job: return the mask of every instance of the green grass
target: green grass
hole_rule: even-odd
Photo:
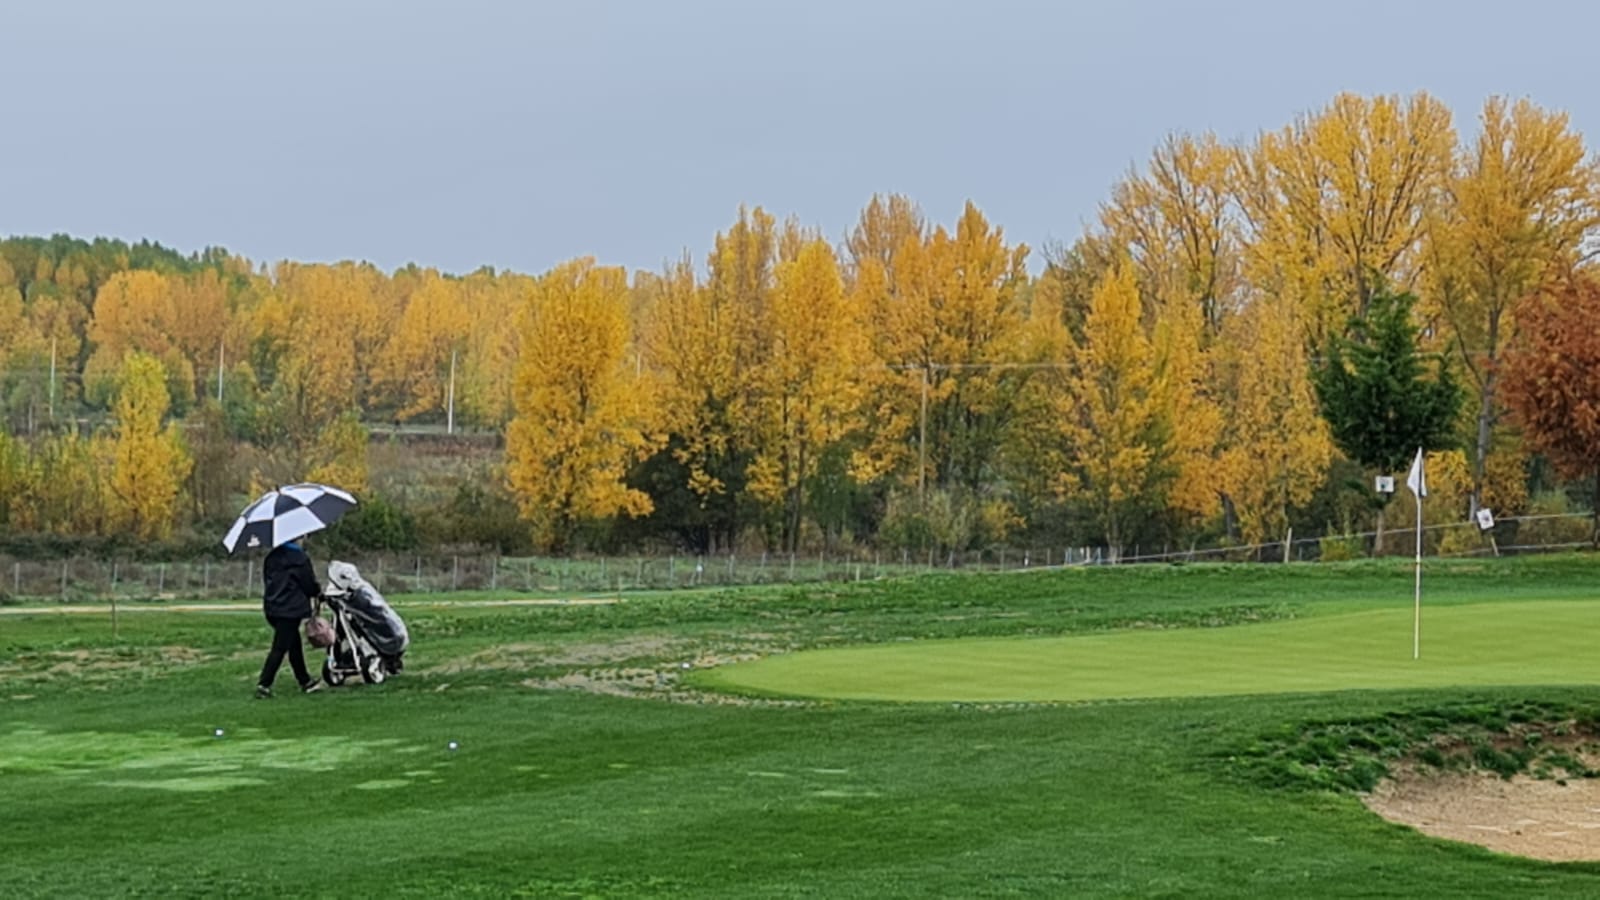
[[[778,656],[712,671],[699,681],[710,686],[762,693],[870,700],[919,701],[1063,701],[1269,693],[1502,685],[1592,684],[1600,680],[1600,654],[1593,653],[1600,601],[1535,601],[1446,607],[1426,613],[1426,654],[1413,658],[1413,610],[1397,608],[1225,628],[1128,631],[1054,638],[933,641],[824,650]]]
[[[1520,687],[1442,680],[1389,689],[1359,664],[1326,668],[1320,681],[1272,680],[1254,669],[1239,677],[1263,693],[1108,700],[1066,704],[825,701],[737,704],[675,688],[676,702],[529,686],[632,669],[674,677],[682,666],[749,653],[864,646],[891,652],[987,643],[1008,648],[1102,642],[1128,656],[1160,640],[1205,658],[1236,644],[1269,660],[1275,646],[1376,626],[1396,672],[1410,667],[1410,567],[1376,562],[1334,567],[1154,567],[642,596],[612,607],[409,607],[415,645],[406,674],[387,685],[256,702],[246,698],[268,634],[256,613],[125,614],[114,642],[107,616],[0,616],[0,896],[967,897],[1038,896],[1592,896],[1600,866],[1540,864],[1428,838],[1374,818],[1349,792],[1269,777],[1322,745],[1364,746],[1399,716],[1422,722],[1437,709],[1565,708],[1588,700],[1587,666],[1536,655],[1513,667]],[[1569,557],[1429,567],[1424,616],[1424,670],[1458,669],[1451,645],[1537,614],[1569,617],[1548,639],[1585,655],[1599,559]]]

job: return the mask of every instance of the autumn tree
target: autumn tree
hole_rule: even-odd
[[[343,414],[321,430],[312,450],[306,477],[308,481],[336,486],[357,495],[364,493],[369,485],[368,449],[369,433],[355,412],[351,411]]]
[[[105,459],[111,455],[105,438],[85,438],[74,430],[41,441],[33,447],[23,471],[22,493],[12,498],[14,530],[18,532],[46,532],[61,535],[92,535],[105,533],[108,527]]]
[[[511,325],[525,297],[535,289],[532,278],[524,275],[478,271],[464,279],[461,286],[463,304],[467,317],[467,331],[457,373],[456,405],[463,420],[483,427],[502,428],[512,415],[512,388],[519,349],[520,331]]]
[[[1020,393],[1031,371],[1017,366],[1026,338],[1028,317],[1021,292],[1028,279],[1024,267],[1027,247],[1007,245],[1002,229],[992,226],[974,204],[967,203],[953,233],[940,226],[920,242],[909,224],[903,225],[892,268],[864,267],[855,291],[868,315],[875,361],[898,375],[884,377],[891,391],[878,390],[871,414],[879,439],[899,442],[908,465],[898,465],[895,454],[879,448],[877,460],[860,460],[862,472],[907,471],[913,484],[978,488],[990,483],[1005,433],[1016,416]],[[857,241],[864,248],[884,243]]]
[[[1210,134],[1199,137],[1171,136],[1156,150],[1144,171],[1130,174],[1113,188],[1111,198],[1101,209],[1102,243],[1108,256],[1125,252],[1135,265],[1142,291],[1152,312],[1155,304],[1197,307],[1202,347],[1208,346],[1221,330],[1226,316],[1239,305],[1242,285],[1240,228],[1234,210],[1235,152]]]
[[[150,355],[161,363],[170,398],[180,413],[187,411],[195,396],[195,370],[177,340],[179,314],[174,305],[174,297],[167,277],[152,271],[129,271],[116,274],[102,286],[96,296],[90,334],[95,350],[86,368],[86,381],[97,386],[103,396],[109,396],[120,378],[123,361],[129,352],[138,352]]]
[[[1411,288],[1419,272],[1422,240],[1430,212],[1440,200],[1456,140],[1448,108],[1435,98],[1421,92],[1411,97],[1339,95],[1324,110],[1302,117],[1280,131],[1264,133],[1253,146],[1238,152],[1237,194],[1245,225],[1247,268],[1257,289],[1294,296],[1304,305],[1314,338],[1319,341],[1351,315],[1362,316],[1386,283]]]
[[[1547,456],[1565,478],[1593,480],[1596,538],[1600,541],[1600,287],[1591,277],[1581,276],[1524,298],[1516,307],[1517,332],[1503,359],[1503,398],[1533,449]]]
[[[736,431],[736,415],[748,401],[745,380],[750,374],[735,367],[733,334],[736,317],[743,314],[736,298],[699,283],[687,256],[649,282],[642,323],[641,352],[655,391],[660,427],[667,439],[649,473],[657,480],[653,492],[659,512],[673,511],[673,528],[699,553],[730,546],[736,539],[750,450],[742,435]]]
[[[113,409],[116,418],[111,475],[108,482],[110,519],[115,528],[144,540],[164,539],[170,535],[181,487],[188,474],[191,462],[175,423],[161,427],[170,404],[162,364],[148,353],[129,353],[119,373],[117,395]]]
[[[1086,501],[1108,544],[1118,548],[1136,527],[1136,517],[1160,509],[1175,473],[1170,458],[1172,424],[1163,407],[1163,388],[1158,377],[1156,349],[1141,327],[1139,291],[1132,266],[1126,261],[1111,269],[1094,293],[1081,337],[1063,336],[1067,364],[1060,390],[1053,392],[1058,441],[1056,490],[1063,498]]]
[[[1228,514],[1236,517],[1242,538],[1251,545],[1286,534],[1292,509],[1306,505],[1325,479],[1333,449],[1327,425],[1318,412],[1304,330],[1296,305],[1286,298],[1266,295],[1257,297],[1226,324],[1221,340],[1218,394],[1222,397],[1227,437],[1218,460],[1218,488],[1228,502]]]
[[[817,473],[824,453],[856,428],[855,413],[861,394],[861,373],[867,350],[858,312],[844,289],[834,253],[824,240],[812,237],[793,258],[778,264],[774,290],[760,320],[771,349],[769,358],[752,374],[754,402],[744,411],[754,443],[754,455],[749,468],[749,489],[756,498],[780,506],[780,546],[793,552],[798,546],[807,484]]]
[[[540,278],[524,312],[521,360],[517,369],[514,398],[516,413],[506,433],[507,477],[522,512],[542,544],[557,551],[567,549],[580,524],[617,515],[637,516],[650,512],[651,498],[623,483],[629,467],[650,450],[644,417],[648,407],[639,390],[627,316],[629,292],[626,274],[622,269],[600,267],[586,259],[563,264]]]
[[[925,280],[914,270],[925,263],[929,228],[920,209],[905,195],[873,196],[846,241],[847,260],[844,269],[847,290],[862,313],[875,364],[860,374],[866,395],[863,404],[868,427],[865,442],[853,452],[852,470],[862,482],[886,481],[898,485],[925,483],[926,473],[922,468],[926,437],[925,385],[929,372],[927,346],[918,349],[916,330],[931,331],[926,308],[910,289]]]
[[[1485,102],[1475,145],[1458,153],[1446,184],[1449,197],[1430,223],[1429,260],[1434,306],[1474,388],[1476,410],[1474,439],[1470,453],[1472,512],[1480,505],[1502,405],[1498,389],[1498,364],[1515,323],[1510,319],[1516,301],[1538,289],[1546,280],[1568,276],[1581,258],[1584,241],[1600,223],[1600,175],[1565,113],[1546,111],[1524,99],[1511,103],[1496,96]]]
[[[709,551],[719,544],[731,547],[741,525],[741,507],[753,454],[752,417],[754,379],[771,355],[771,337],[761,325],[774,294],[779,253],[777,223],[773,216],[759,207],[740,210],[733,226],[717,235],[708,261],[709,279],[701,286],[687,257],[656,278],[643,323],[641,349],[657,390],[661,429],[668,438],[662,452],[669,454],[678,482],[666,490],[688,489],[689,503],[675,504],[687,518],[685,530],[698,550]]]
[[[455,280],[442,277],[436,271],[426,270],[414,279],[417,283],[406,302],[396,327],[381,350],[374,372],[375,390],[384,393],[389,402],[398,407],[395,417],[405,421],[421,413],[444,411],[453,398],[446,397],[455,369],[462,366],[461,351],[466,348],[471,324],[469,309],[463,302],[461,285]]]
[[[14,521],[21,519],[20,502],[27,491],[30,460],[25,445],[0,428],[0,533],[12,531]]]
[[[269,342],[274,348],[270,367],[277,421],[291,443],[306,446],[318,432],[348,410],[359,408],[371,392],[379,350],[399,309],[387,278],[372,266],[343,263],[334,266],[281,264],[276,271],[276,290],[259,311],[258,342]]]

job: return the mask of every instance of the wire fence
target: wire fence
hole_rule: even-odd
[[[349,560],[384,594],[441,593],[468,591],[509,592],[546,597],[686,588],[860,581],[943,571],[994,572],[1059,567],[1182,562],[1311,562],[1378,556],[1410,556],[1414,551],[1417,531],[1412,527],[1355,533],[1297,537],[1262,543],[1180,547],[998,547],[971,551],[853,549],[835,553],[561,557],[441,556],[385,554],[353,555]],[[259,558],[154,562],[80,557],[53,561],[0,556],[0,602],[140,600],[214,600],[258,597],[262,588]],[[1429,559],[1550,552],[1594,546],[1590,513],[1503,518],[1492,531],[1482,532],[1470,521],[1424,527],[1424,553]]]

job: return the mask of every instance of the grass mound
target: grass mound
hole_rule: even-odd
[[[1494,772],[1504,778],[1523,773],[1542,778],[1600,777],[1600,772],[1584,760],[1600,754],[1600,709],[1570,704],[1528,701],[1499,703],[1463,703],[1349,719],[1312,721],[1287,725],[1220,754],[1223,762],[1237,775],[1264,786],[1297,790],[1370,791],[1399,764],[1409,763],[1443,771],[1476,769]]]

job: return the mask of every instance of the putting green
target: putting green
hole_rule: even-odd
[[[1600,601],[1509,602],[1423,608],[1420,659],[1412,659],[1413,615],[1410,607],[1209,629],[1135,630],[1052,638],[1016,638],[913,642],[800,652],[707,671],[700,682],[729,689],[825,698],[908,701],[1054,701],[1490,685],[1600,683]]]

